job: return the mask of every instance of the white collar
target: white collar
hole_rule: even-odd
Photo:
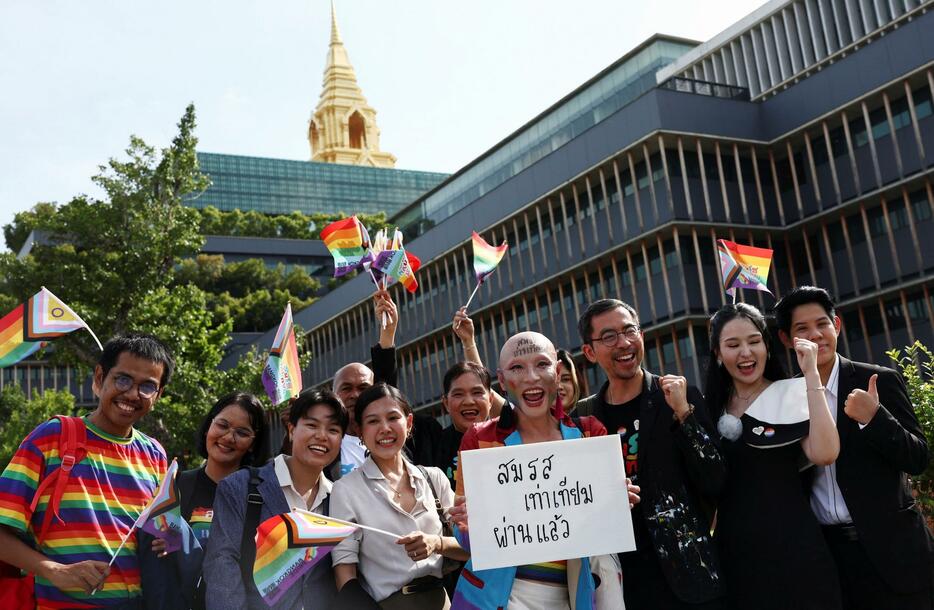
[[[831,393],[834,397],[838,397],[840,358],[837,353],[835,356],[835,363],[824,388]]]
[[[301,496],[295,488],[291,476],[284,454],[278,454],[274,460],[274,467],[276,476],[280,487],[290,489],[298,495]],[[326,477],[322,471],[319,475],[318,482],[318,491],[312,506],[317,506],[322,501],[324,496],[330,494],[333,485],[331,481]]]

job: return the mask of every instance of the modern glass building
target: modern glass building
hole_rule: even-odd
[[[202,171],[211,178],[212,184],[202,195],[187,202],[191,206],[201,208],[212,206],[222,210],[257,211],[270,214],[287,214],[297,210],[306,214],[321,213],[371,213],[384,212],[391,215],[420,196],[446,178],[446,174],[319,162],[300,161],[198,152],[198,160]]]
[[[646,366],[659,373],[680,373],[699,383],[708,346],[708,316],[727,300],[720,284],[715,239],[726,238],[775,250],[768,288],[777,296],[802,283],[825,286],[837,297],[844,328],[838,346],[846,357],[886,364],[885,350],[920,340],[934,346],[934,158],[934,1],[774,0],[702,45],[657,35],[398,214],[417,236],[406,244],[423,261],[416,295],[393,287],[401,315],[398,343],[401,387],[417,406],[437,412],[443,371],[463,356],[449,322],[474,287],[470,233],[474,228],[492,243],[509,242],[509,254],[476,296],[472,308],[481,356],[492,366],[505,338],[521,329],[538,330],[581,357],[576,322],[587,303],[603,297],[620,297],[638,308],[645,331]],[[367,360],[378,333],[370,301],[372,282],[358,276],[294,317],[308,331],[304,339],[315,357],[305,374],[306,385],[327,384],[341,364]],[[740,297],[768,311],[774,300],[769,294],[743,292]],[[603,374],[589,366],[586,376],[592,390]],[[255,341],[269,346],[275,328]],[[594,100],[621,100],[605,109]]]

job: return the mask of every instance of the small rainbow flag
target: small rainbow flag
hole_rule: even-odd
[[[277,405],[299,394],[302,388],[301,372],[293,326],[291,306],[289,302],[286,307],[262,374],[262,382],[273,405]]]
[[[69,307],[43,286],[40,291],[23,304],[18,306],[0,320],[0,367],[10,366],[30,356],[46,344],[48,340],[56,338],[82,328],[87,329],[102,350],[100,342],[85,322]]]
[[[415,292],[419,286],[415,274],[422,262],[414,255],[407,252],[403,247],[397,250],[384,250],[378,254],[372,268],[389,277],[395,278],[410,292]]]
[[[360,267],[366,254],[366,250],[369,245],[369,237],[365,229],[355,215],[351,217],[333,222],[323,229],[320,235],[322,240],[334,259],[335,265],[334,277],[340,277]]]
[[[173,459],[153,497],[141,513],[134,525],[158,538],[165,540],[165,551],[172,552],[182,549],[186,554],[193,543],[197,544],[193,532],[188,524],[181,515],[180,499],[177,494],[175,480],[178,469],[177,460]]]
[[[474,258],[474,267],[478,283],[482,283],[495,269],[501,261],[505,254],[508,248],[508,244],[506,243],[496,247],[489,245],[475,230],[472,234],[472,239]]]
[[[771,293],[766,284],[771,262],[773,251],[769,249],[737,244],[729,240],[717,239],[723,286],[727,293],[735,298],[735,292],[736,288],[752,289]]]
[[[253,575],[257,589],[268,605],[273,606],[286,592],[294,584],[319,561],[323,559],[335,546],[354,532],[357,528],[351,525],[334,521],[326,517],[300,510],[293,511],[268,518],[258,526],[256,538],[256,557],[253,568]]]

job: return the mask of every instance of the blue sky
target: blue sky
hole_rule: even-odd
[[[89,179],[99,165],[124,150],[132,133],[159,147],[167,144],[187,103],[196,103],[201,151],[307,160],[310,155],[305,135],[308,117],[317,102],[329,37],[329,1],[165,0],[155,4],[128,0],[4,0],[0,11],[0,226],[39,201],[66,201],[78,193],[97,194]],[[399,168],[454,172],[655,32],[705,41],[755,9],[759,2],[675,0],[647,2],[588,0],[476,0],[456,3],[437,0],[336,0],[339,27],[364,93],[377,111],[383,149],[396,154]]]

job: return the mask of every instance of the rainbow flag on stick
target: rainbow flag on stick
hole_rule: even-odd
[[[482,283],[495,269],[501,261],[508,249],[508,243],[503,243],[502,245],[494,247],[487,243],[475,230],[472,234],[472,241],[474,257],[474,268],[478,283]]]
[[[299,394],[302,388],[301,372],[294,332],[291,306],[289,302],[280,323],[267,362],[262,374],[262,382],[273,405],[277,405]]]
[[[501,261],[508,249],[508,243],[504,243],[499,246],[492,246],[485,241],[476,231],[472,231],[472,242],[474,257],[474,268],[477,279],[477,283],[464,307],[469,307],[480,286],[485,280],[495,269]]]
[[[357,526],[305,511],[296,510],[272,517],[259,524],[256,537],[256,557],[253,568],[254,581],[259,592],[269,606],[273,605],[318,562],[322,560],[336,545],[357,530]]]
[[[178,469],[177,460],[173,459],[154,494],[121,542],[111,559],[109,565],[113,564],[123,547],[137,528],[141,529],[166,542],[166,552],[173,552],[181,549],[187,554],[192,547],[201,548],[189,525],[181,515],[180,503],[175,484],[175,479]],[[97,593],[97,588],[91,594]]]
[[[416,292],[418,284],[415,274],[422,262],[414,255],[408,252],[403,248],[395,250],[384,250],[377,255],[373,268],[386,276],[398,280],[410,292]]]
[[[774,250],[737,244],[729,240],[717,239],[720,263],[722,284],[727,293],[732,296],[735,302],[737,288],[752,289],[771,293],[766,284]]]
[[[192,530],[181,514],[180,499],[177,493],[175,482],[178,469],[177,460],[173,460],[152,499],[137,520],[136,526],[158,538],[165,540],[167,553],[181,549],[187,553],[193,542],[197,544]]]
[[[33,354],[49,341],[79,329],[86,329],[94,339],[100,349],[103,349],[99,340],[84,321],[69,307],[43,286],[38,293],[0,319],[0,367],[10,366]]]
[[[322,240],[334,259],[335,267],[334,277],[339,277],[347,274],[359,268],[363,264],[369,245],[369,237],[365,229],[355,215],[351,217],[333,222],[323,229],[321,233]]]

